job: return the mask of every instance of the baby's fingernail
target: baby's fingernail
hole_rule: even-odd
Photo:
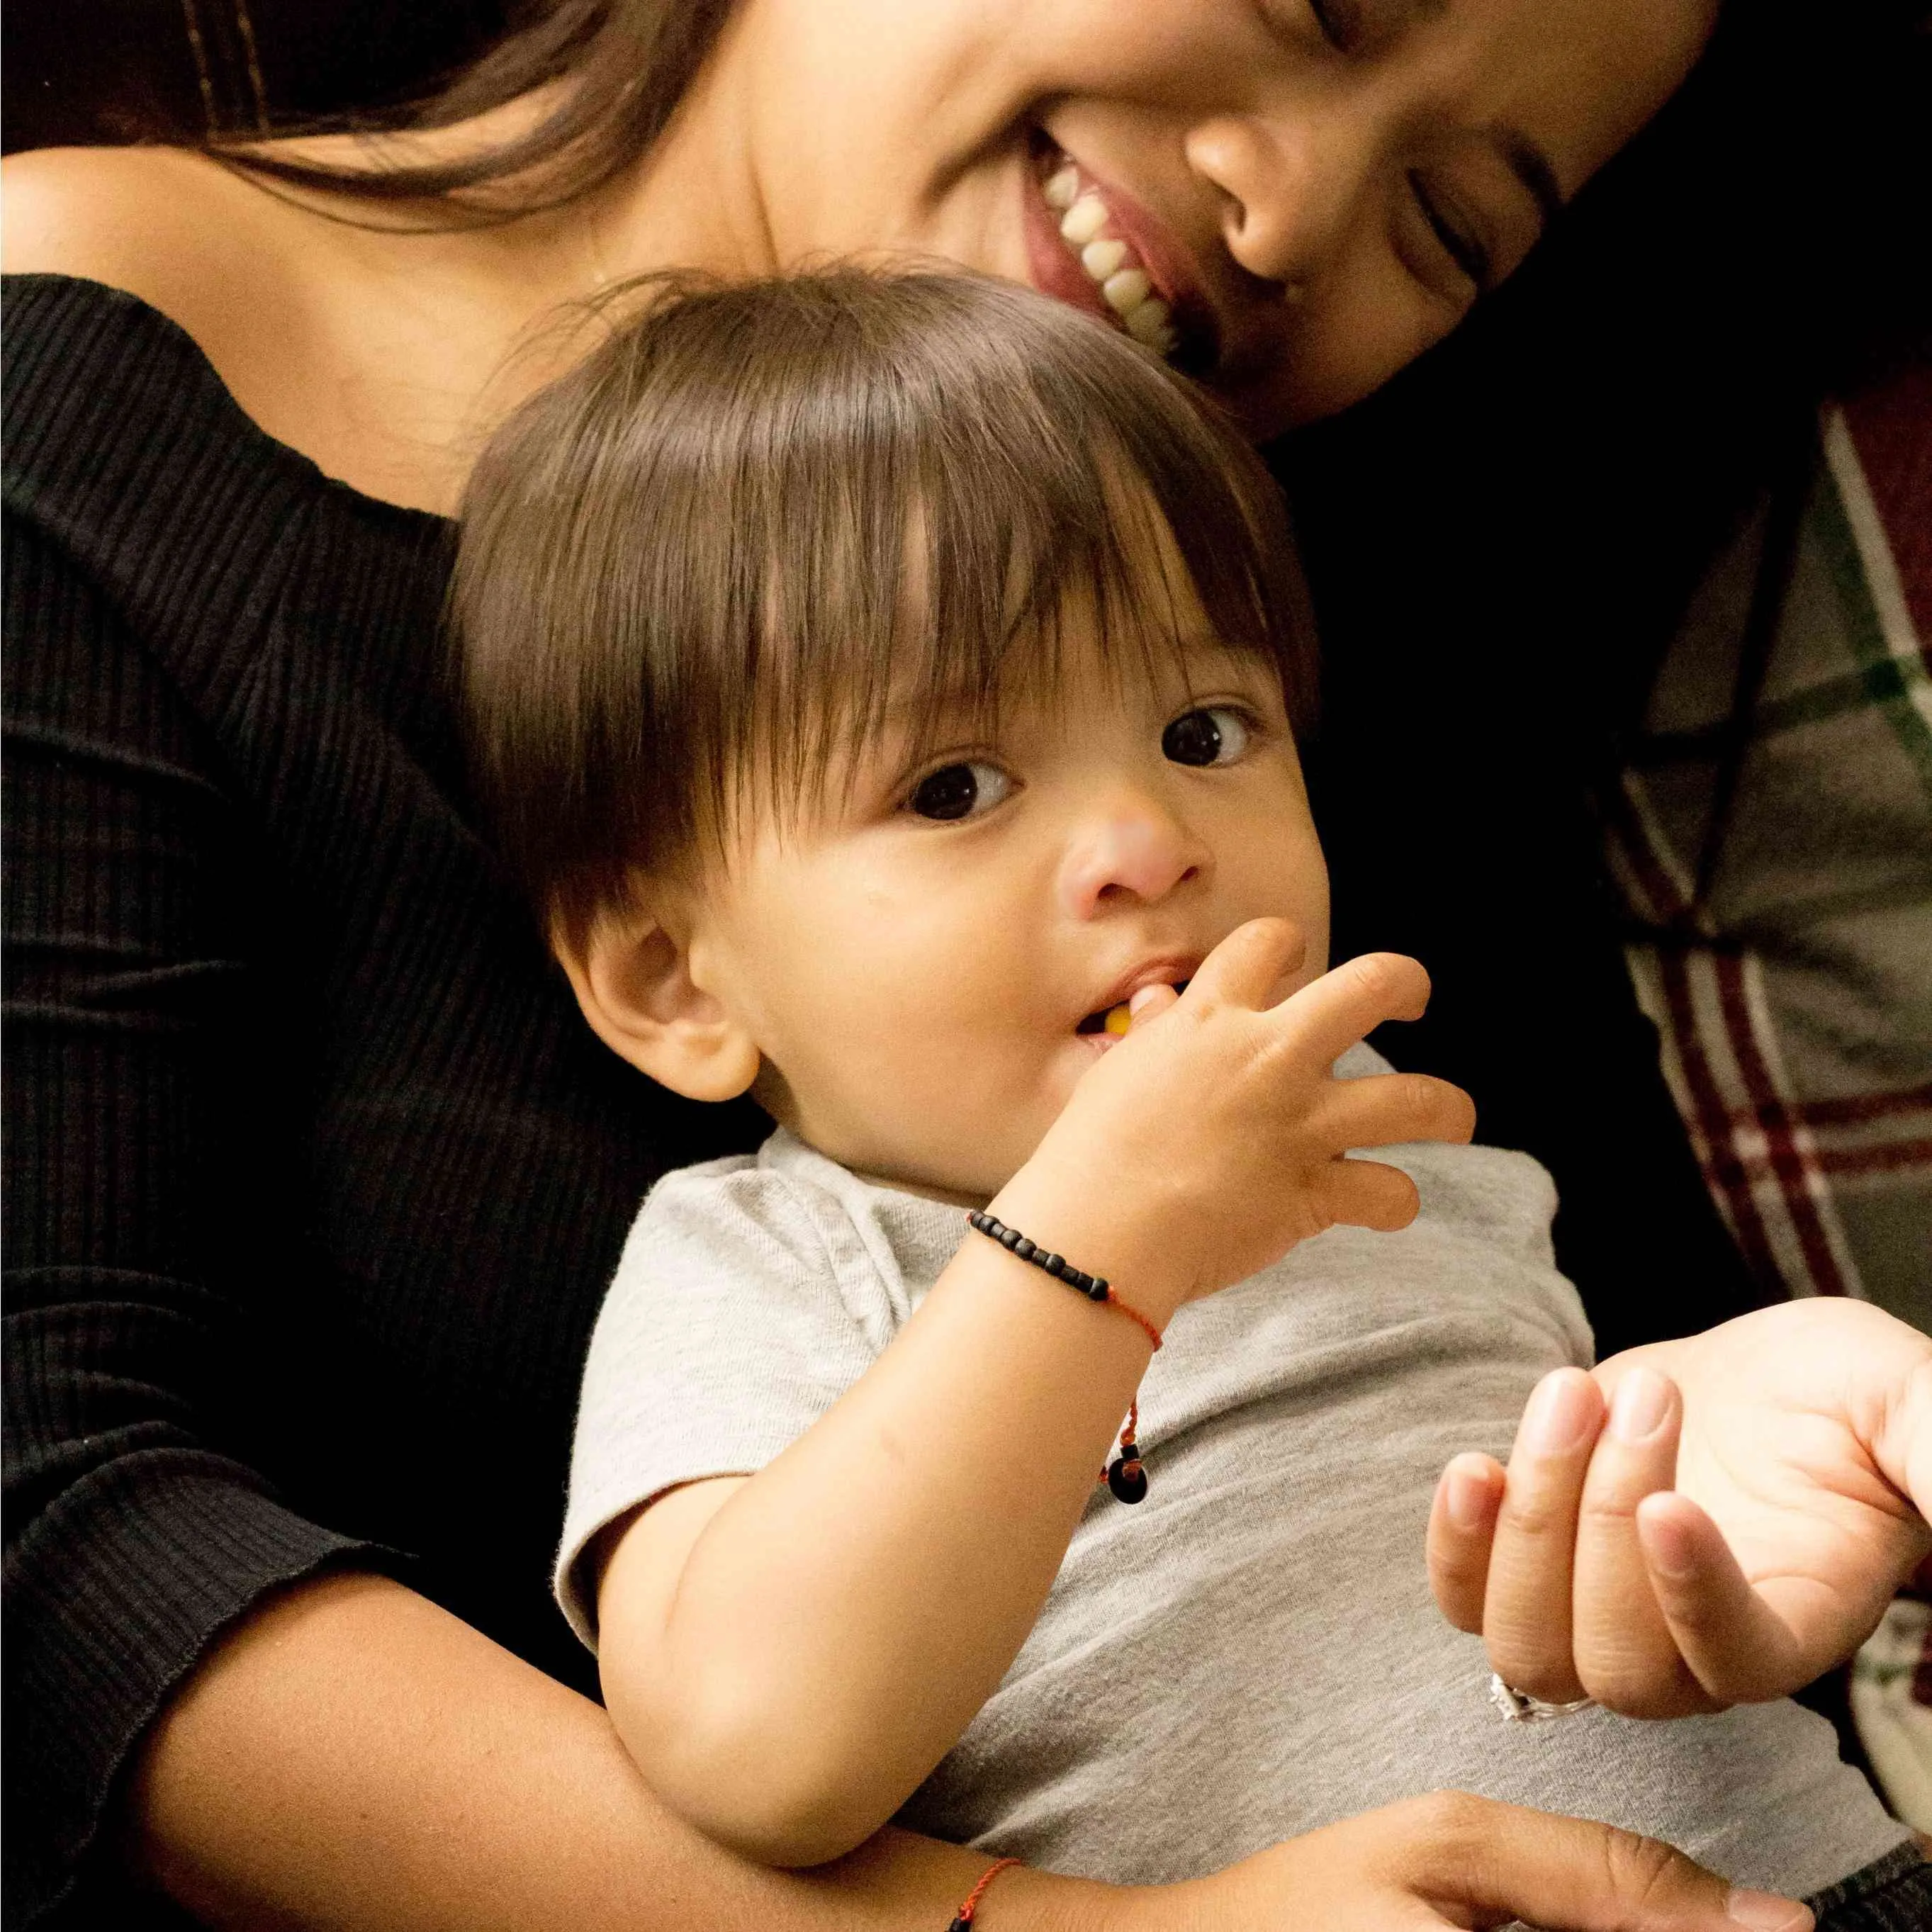
[[[1537,1452],[1547,1454],[1563,1454],[1578,1446],[1587,1436],[1592,1418],[1591,1382],[1579,1372],[1564,1370],[1546,1377],[1534,1393],[1524,1423],[1522,1438],[1526,1446]]]
[[[1610,1427],[1618,1440],[1633,1444],[1645,1442],[1664,1422],[1669,1405],[1670,1388],[1662,1378],[1651,1370],[1639,1368],[1624,1376],[1617,1386],[1611,1406]]]
[[[1142,988],[1133,994],[1127,1003],[1129,1013],[1136,1016],[1168,988],[1163,985],[1157,983]]]
[[[1759,1891],[1733,1888],[1726,1902],[1726,1916],[1733,1922],[1750,1929],[1750,1932],[1810,1932],[1814,1923],[1813,1914],[1804,1906],[1790,1900]]]

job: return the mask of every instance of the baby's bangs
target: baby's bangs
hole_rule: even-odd
[[[842,268],[752,284],[652,283],[629,315],[608,308],[605,343],[512,415],[482,454],[467,490],[451,602],[472,773],[504,860],[547,919],[572,926],[625,898],[633,882],[722,840],[754,800],[790,812],[835,785],[890,722],[916,743],[964,706],[993,716],[1023,665],[1030,693],[1053,694],[1075,622],[1124,673],[1209,636],[1271,661],[1298,729],[1310,721],[1314,690],[1312,628],[1280,490],[1216,406],[1123,335],[1025,288],[969,276]]]
[[[819,460],[783,464],[772,505],[782,502],[788,532],[767,532],[762,674],[732,682],[750,707],[720,722],[732,741],[719,749],[715,824],[724,824],[752,799],[783,818],[819,806],[890,727],[914,761],[967,715],[992,730],[1018,689],[1049,703],[1062,684],[1070,639],[1084,658],[1091,643],[1123,680],[1166,670],[1204,636],[1270,664],[1298,730],[1312,722],[1313,654],[1306,596],[1278,489],[1244,442],[1139,350],[1077,319],[1069,352],[968,387],[894,382],[889,406],[868,412],[866,442],[830,470]]]

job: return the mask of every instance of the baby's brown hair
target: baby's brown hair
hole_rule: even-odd
[[[1298,728],[1309,719],[1314,691],[1312,624],[1280,493],[1250,448],[1213,404],[1126,338],[1020,286],[954,274],[840,269],[742,284],[658,284],[604,344],[512,414],[482,454],[466,490],[451,605],[464,716],[480,800],[503,857],[544,920],[572,932],[626,898],[637,874],[676,866],[752,796],[780,807],[812,799],[844,752],[881,728],[889,704],[921,727],[962,699],[992,710],[1016,648],[1053,653],[1061,614],[1076,603],[1094,614],[1106,638],[1144,653],[1178,644],[1176,592],[1149,558],[1177,556],[1210,636],[1271,660]]]

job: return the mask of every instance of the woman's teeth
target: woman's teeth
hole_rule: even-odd
[[[1178,340],[1168,304],[1153,293],[1151,281],[1126,242],[1104,232],[1108,218],[1106,206],[1098,194],[1082,190],[1077,166],[1069,162],[1047,178],[1042,187],[1046,200],[1060,216],[1060,232],[1128,334],[1164,356],[1171,354]]]

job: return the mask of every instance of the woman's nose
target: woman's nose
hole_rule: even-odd
[[[1061,866],[1058,884],[1062,910],[1070,917],[1086,920],[1123,900],[1156,903],[1188,881],[1204,879],[1211,870],[1211,856],[1201,841],[1173,817],[1149,804],[1136,802],[1112,808],[1084,826],[1071,842]]]
[[[1244,116],[1202,122],[1190,131],[1185,142],[1190,165],[1223,194],[1222,234],[1228,250],[1240,266],[1261,280],[1280,284],[1294,296],[1316,280],[1361,224],[1376,176],[1380,144],[1375,127],[1352,104],[1305,103],[1279,116]]]

